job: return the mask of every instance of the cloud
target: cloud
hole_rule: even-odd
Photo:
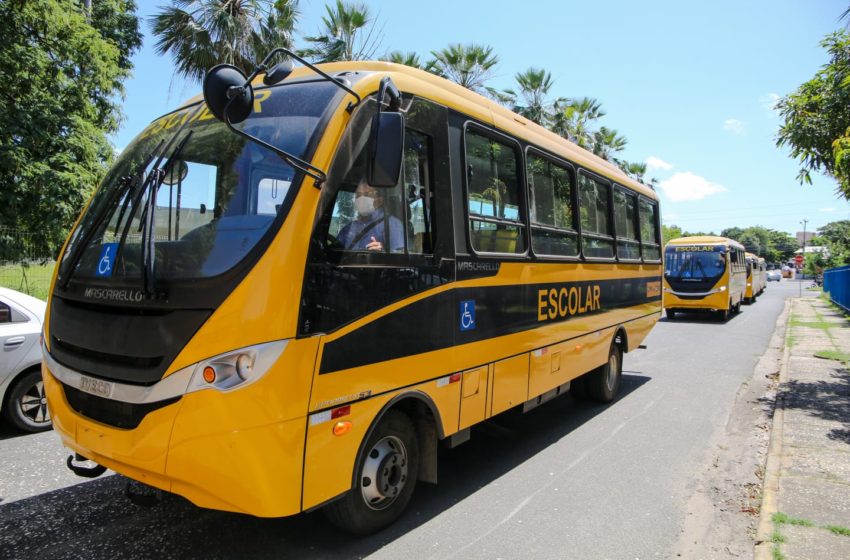
[[[829,212],[827,213],[835,212],[836,210],[836,208],[830,207],[826,207],[824,208],[820,208],[819,211],[822,212]]]
[[[739,120],[730,118],[724,121],[723,125],[723,129],[727,131],[737,135],[741,135],[745,133],[744,122]]]
[[[646,163],[648,170],[663,170],[668,171],[672,169],[673,165],[661,159],[654,156],[650,156],[646,161]]]
[[[777,111],[777,104],[780,99],[779,95],[775,93],[770,93],[763,95],[759,98],[759,102],[762,107],[770,111]]]
[[[679,219],[679,214],[669,212],[665,212],[663,215],[663,221],[670,223],[670,221]]]
[[[690,172],[677,172],[671,178],[659,182],[659,187],[672,202],[701,200],[714,194],[725,192],[728,190],[720,184],[713,183],[702,177],[696,175]]]

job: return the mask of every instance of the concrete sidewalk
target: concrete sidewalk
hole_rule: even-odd
[[[791,308],[765,475],[765,484],[755,551],[755,559],[850,559],[850,366],[850,321],[820,298],[796,298],[791,301]]]

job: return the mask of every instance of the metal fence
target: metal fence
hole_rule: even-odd
[[[824,292],[828,293],[831,301],[845,310],[850,313],[850,266],[841,267],[825,270],[823,276],[823,288]]]
[[[28,294],[41,299],[46,300],[54,266],[53,258],[41,248],[36,235],[23,230],[0,226],[0,286],[11,288]]]

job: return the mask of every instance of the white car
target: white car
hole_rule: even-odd
[[[777,282],[781,281],[782,275],[780,270],[775,269],[773,270],[767,271],[766,279],[768,282],[773,281],[777,281]]]
[[[4,350],[0,354],[0,411],[12,425],[23,431],[34,432],[50,429],[52,424],[45,396],[41,372],[41,364],[42,356],[40,343],[46,303],[38,299],[11,289],[0,287],[0,341]]]

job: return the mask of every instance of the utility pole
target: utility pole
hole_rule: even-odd
[[[805,262],[806,254],[805,256],[806,240],[806,230],[807,220],[803,219],[801,222],[803,226],[803,236],[802,253],[803,261],[802,260],[803,267],[803,271],[805,267]],[[802,278],[800,278],[799,283],[799,296],[802,297]]]

